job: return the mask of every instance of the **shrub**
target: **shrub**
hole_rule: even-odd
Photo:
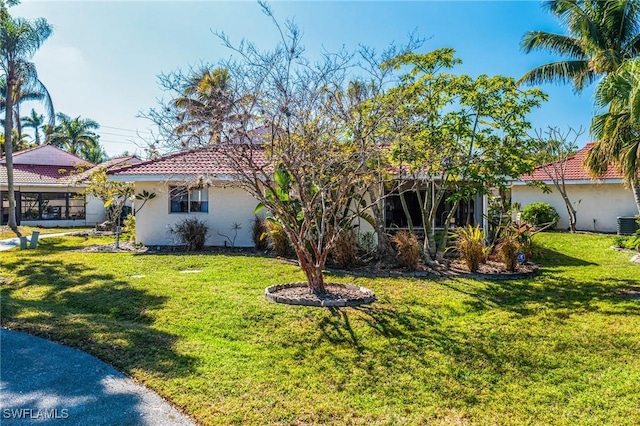
[[[356,233],[350,229],[345,229],[339,234],[334,247],[331,252],[331,255],[333,259],[339,267],[343,268],[351,266],[355,263],[357,252]]]
[[[555,209],[547,203],[541,202],[537,202],[526,206],[522,212],[522,219],[533,226],[538,226],[552,224],[549,228],[554,229],[560,217]]]
[[[272,220],[266,220],[265,222],[268,232],[269,238],[271,242],[274,253],[278,256],[287,256],[291,251],[291,247],[290,242],[286,234],[282,225],[275,220],[271,219]]]
[[[132,214],[128,214],[126,218],[124,219],[123,224],[126,230],[130,235],[129,236],[130,241],[135,241],[136,227],[136,220],[134,215]]]
[[[185,245],[187,251],[198,251],[203,249],[205,244],[206,238],[209,231],[208,226],[202,221],[196,218],[185,218],[174,226],[170,228],[170,233],[181,243]]]
[[[409,270],[417,270],[421,256],[420,245],[415,235],[408,231],[403,231],[398,232],[391,237],[391,240],[395,245],[398,252],[398,256],[402,265]]]
[[[363,233],[359,233],[358,236],[357,247],[359,251],[365,254],[370,254],[376,251],[377,245],[375,237],[375,232],[368,231]]]
[[[640,230],[637,230],[633,235],[626,239],[624,243],[624,247],[628,249],[640,251]]]
[[[467,226],[458,228],[452,233],[454,238],[455,250],[471,272],[476,272],[480,264],[485,262],[486,258],[486,253],[484,245],[485,235],[484,231],[477,225],[474,227],[468,224]]]
[[[268,247],[268,229],[266,225],[265,220],[257,216],[254,219],[252,226],[252,237],[256,250],[261,251],[265,251]]]
[[[507,270],[512,272],[516,270],[517,264],[517,257],[519,250],[519,245],[517,239],[514,235],[510,235],[512,236],[503,237],[498,244],[496,248],[498,260],[503,263],[504,263]]]

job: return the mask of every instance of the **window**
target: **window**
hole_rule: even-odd
[[[22,192],[20,195],[20,201],[21,219],[26,221],[37,220],[76,220],[85,218],[85,197],[75,193],[57,192]]]
[[[192,213],[197,212],[208,213],[208,192],[206,188],[194,188],[190,189],[184,186],[172,186],[170,189],[170,213]]]

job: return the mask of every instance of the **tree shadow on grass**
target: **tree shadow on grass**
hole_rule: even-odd
[[[481,310],[497,308],[514,312],[522,316],[534,315],[543,309],[555,315],[560,319],[565,318],[573,314],[579,314],[589,312],[596,312],[608,314],[640,315],[640,303],[630,298],[627,291],[639,285],[637,280],[609,278],[605,281],[583,281],[577,282],[569,278],[553,276],[548,276],[532,280],[501,281],[497,282],[486,281],[483,286],[479,286],[470,291],[465,286],[462,290],[455,280],[443,281],[442,285],[471,297],[466,304],[476,310]]]
[[[597,266],[597,263],[592,262],[565,254],[549,248],[545,247],[536,246],[539,253],[537,253],[536,258],[540,258],[545,267],[564,266]]]
[[[12,262],[4,262],[3,267],[13,271],[17,278],[14,282],[4,286],[2,299],[3,325],[32,333],[88,352],[124,371],[138,369],[179,377],[194,372],[194,358],[179,354],[173,349],[178,337],[169,333],[159,331],[152,327],[154,320],[150,313],[160,308],[167,299],[136,288],[108,273],[99,273],[81,263],[47,259],[33,255],[22,257]]]

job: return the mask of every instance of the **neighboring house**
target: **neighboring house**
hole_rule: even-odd
[[[592,178],[584,165],[585,156],[594,143],[590,143],[568,159],[564,178],[568,196],[577,212],[577,222],[576,226],[578,230],[614,233],[617,229],[617,217],[632,217],[639,213],[630,189],[624,185],[623,177],[614,167],[610,167],[605,175],[596,180]],[[523,176],[517,181],[513,182],[511,196],[512,203],[518,203],[522,209],[533,202],[545,202],[554,207],[560,216],[558,229],[568,229],[569,225],[567,209],[563,200],[545,171],[544,165],[538,167],[529,175]],[[542,189],[527,184],[536,181],[544,182],[553,192],[547,194],[543,193]]]
[[[254,245],[251,229],[255,211],[258,201],[245,191],[234,184],[233,169],[225,165],[228,160],[213,147],[209,146],[176,153],[109,172],[110,180],[134,182],[136,194],[146,190],[156,194],[155,198],[147,201],[143,208],[136,214],[136,242],[148,245],[173,245],[178,243],[169,231],[179,222],[188,217],[196,217],[207,224],[209,232],[205,245],[221,246],[229,242],[224,235],[234,238],[234,224],[241,225],[234,244],[239,247],[250,247]],[[387,199],[385,212],[387,227],[391,229],[401,229],[407,226],[397,195]],[[482,223],[483,198],[478,196],[476,201],[466,204],[460,215],[460,220],[467,216],[476,223]],[[421,225],[416,197],[408,194],[408,203],[415,211],[414,223],[418,230]],[[372,231],[370,225],[363,220],[358,220],[359,231]],[[448,212],[443,206],[435,225],[440,227],[442,218]]]
[[[205,245],[221,246],[228,242],[222,234],[234,238],[234,224],[240,224],[234,244],[240,247],[250,247],[254,245],[251,230],[254,214],[258,201],[244,190],[235,186],[233,182],[232,169],[227,166],[224,155],[216,151],[214,147],[204,147],[172,154],[109,172],[110,180],[134,182],[136,194],[146,190],[157,195],[149,201],[136,213],[136,241],[149,245],[172,245],[177,244],[169,230],[179,222],[188,217],[195,217],[206,223],[210,230]]]
[[[92,197],[86,197],[79,194],[86,185],[83,181],[96,167],[105,167],[109,170],[127,164],[141,162],[134,156],[118,158],[97,166],[69,153],[51,145],[42,145],[34,148],[14,153],[14,184],[16,203],[16,213],[18,224],[45,227],[76,227],[92,226],[104,221],[106,217],[103,202]],[[0,196],[1,204],[0,225],[6,225],[8,217],[7,180],[6,158],[0,158]]]

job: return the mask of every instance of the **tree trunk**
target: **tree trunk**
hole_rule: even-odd
[[[409,230],[413,235],[414,232],[414,228],[412,219],[410,214],[403,191],[399,191],[399,195],[402,207],[406,217]]]
[[[448,240],[448,230],[450,222],[456,213],[459,205],[459,200],[455,200],[453,205],[450,211],[444,224],[444,232],[441,240],[438,246],[438,249],[436,255],[436,260],[441,261],[444,259],[444,252],[445,252]]]
[[[570,232],[575,233],[576,231],[577,213],[571,202],[568,197],[564,191],[560,191],[562,196],[565,203],[569,218]]]
[[[638,214],[640,214],[640,181],[634,181],[636,182],[632,182],[631,187],[635,202],[638,210]]]
[[[306,247],[302,247],[298,242],[291,238],[289,238],[293,245],[301,268],[305,274],[309,290],[316,295],[322,295],[325,291],[323,271],[326,260],[326,256],[320,255],[316,256],[314,261],[310,260],[315,256],[311,256]]]
[[[372,203],[371,208],[373,215],[375,230],[377,237],[377,256],[379,260],[392,259],[395,257],[395,253],[392,247],[386,232],[383,214],[377,202],[376,203]],[[371,190],[369,193],[371,200],[375,200],[374,195]]]
[[[15,82],[15,65],[10,62],[6,78],[5,121],[4,129],[5,137],[5,155],[7,171],[7,182],[8,214],[8,219],[7,226],[19,236],[20,236],[17,225],[16,210],[16,204],[14,184],[13,161],[13,145],[12,141],[13,119],[13,98]]]

